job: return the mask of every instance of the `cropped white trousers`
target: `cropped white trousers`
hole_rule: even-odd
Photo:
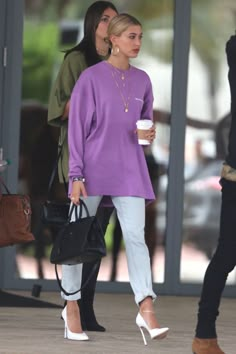
[[[137,305],[144,299],[149,296],[155,299],[157,295],[153,292],[152,285],[152,280],[150,260],[148,249],[146,245],[144,236],[145,218],[145,201],[143,198],[135,197],[111,197],[117,212],[117,216],[120,222],[125,244],[130,283],[135,296],[135,301]],[[80,289],[82,276],[82,264],[76,265],[62,265],[62,285],[67,292],[73,292]],[[98,207],[102,198],[101,196],[89,196],[83,201],[85,201],[91,216],[95,215]],[[66,296],[62,291],[61,295],[64,300],[78,300],[81,296],[80,292],[74,295]],[[71,219],[74,220],[74,214]]]

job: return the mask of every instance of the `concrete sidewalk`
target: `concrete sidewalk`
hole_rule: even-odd
[[[198,298],[188,297],[174,297],[162,296],[156,301],[155,306],[159,322],[164,326],[170,327],[170,332],[166,339],[159,341],[152,340],[148,337],[148,345],[144,346],[140,332],[135,323],[135,317],[137,313],[137,308],[131,295],[107,294],[97,294],[95,307],[99,322],[107,328],[106,333],[87,332],[90,338],[90,342],[80,342],[65,340],[63,336],[63,322],[60,318],[60,309],[44,308],[0,307],[0,354],[36,354],[53,353],[72,354],[76,353],[87,354],[93,353],[104,354],[132,353],[137,354],[147,353],[164,354],[192,354],[191,345],[196,319],[196,313]],[[218,329],[219,341],[224,351],[228,354],[236,354],[236,348],[235,326],[236,320],[236,299],[222,299],[221,313],[218,323]],[[40,299],[57,304],[63,304],[58,293],[42,293]],[[27,295],[27,292],[17,292],[17,294]]]

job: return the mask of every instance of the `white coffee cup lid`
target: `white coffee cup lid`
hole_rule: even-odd
[[[152,120],[148,119],[141,119],[136,122],[136,126],[140,129],[149,129],[151,128],[153,124]]]

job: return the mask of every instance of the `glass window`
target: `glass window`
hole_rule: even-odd
[[[235,4],[231,1],[196,1],[192,0],[191,40],[189,59],[187,113],[187,121],[185,145],[185,178],[184,209],[180,276],[182,282],[201,282],[206,268],[215,249],[219,233],[219,224],[221,201],[221,188],[219,184],[222,162],[226,153],[230,119],[230,93],[227,75],[228,69],[225,51],[226,42],[233,33],[235,26]],[[235,274],[231,273],[227,282],[235,282]]]

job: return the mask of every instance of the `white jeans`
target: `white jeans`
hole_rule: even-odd
[[[152,279],[149,253],[146,245],[144,236],[145,218],[145,201],[143,198],[135,197],[111,197],[117,212],[118,219],[119,219],[124,239],[126,250],[128,268],[131,287],[135,295],[135,302],[138,304],[149,295],[155,300],[156,296],[152,288]],[[73,292],[79,289],[81,285],[82,273],[82,264],[76,265],[62,265],[62,285],[67,292]],[[102,198],[99,196],[90,196],[85,199],[85,201],[91,216],[95,215],[99,204]],[[61,292],[62,297],[67,300],[78,300],[81,296],[80,292],[74,295],[68,296]]]

